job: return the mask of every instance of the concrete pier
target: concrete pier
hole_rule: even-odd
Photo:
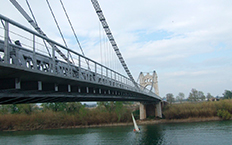
[[[140,120],[142,120],[146,119],[146,118],[151,116],[153,117],[157,117],[162,118],[162,115],[161,102],[153,103],[142,103],[141,101],[140,106]]]

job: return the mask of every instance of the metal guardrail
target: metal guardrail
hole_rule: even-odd
[[[39,34],[16,22],[0,14],[0,19],[2,22],[3,27],[0,30],[0,62],[3,63],[15,66],[19,66],[27,69],[31,69],[35,70],[39,72],[45,72],[50,74],[57,75],[71,79],[88,82],[98,85],[104,85],[127,90],[140,93],[149,96],[154,97],[157,99],[162,99],[154,93],[145,88],[141,89],[135,86],[131,80],[127,77],[111,69],[72,50],[44,36]],[[57,47],[65,54],[68,56],[65,56],[71,60],[67,62],[55,52],[54,47],[48,47],[47,43],[51,43]],[[15,44],[12,44],[14,40]],[[48,51],[46,53],[46,47]],[[88,62],[88,65],[85,63]]]

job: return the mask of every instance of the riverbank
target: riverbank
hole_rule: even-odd
[[[170,120],[166,119],[158,119],[140,120],[136,120],[137,124],[140,125],[157,124],[175,123],[184,123],[201,122],[218,121],[222,121],[222,119],[218,117],[208,117],[206,118],[197,118],[179,119],[174,119]],[[15,129],[1,130],[4,131],[23,131],[28,130],[26,131],[36,130],[40,130],[57,129],[61,129],[78,128],[90,128],[105,127],[122,126],[133,126],[133,122],[131,121],[132,122],[127,122],[113,123],[95,124],[90,125],[86,125],[68,126],[64,126],[49,128],[51,127],[43,128],[35,128],[19,129]]]
[[[222,119],[218,117],[208,117],[206,118],[196,118],[180,119],[174,119],[170,120],[166,119],[156,119],[152,120],[154,119],[148,120],[136,120],[136,121],[138,125],[155,124],[172,123],[185,123],[200,122],[217,121],[222,121]],[[80,128],[97,127],[101,127],[118,126],[126,126],[133,125],[133,122],[129,122],[125,123],[118,123],[104,124],[92,125],[76,126],[70,128]]]
[[[102,107],[98,107],[94,109],[87,109],[83,107],[76,111],[71,112],[63,111],[44,110],[40,111],[35,111],[29,114],[23,113],[18,113],[10,114],[9,112],[5,114],[0,114],[0,131],[8,131],[31,130],[58,129],[59,128],[79,128],[94,127],[115,126],[132,125],[131,112],[133,112],[134,116],[139,117],[139,110],[133,111],[127,107],[119,104],[119,106],[110,104],[111,106]],[[163,108],[163,119],[149,119],[141,121],[137,119],[137,123],[140,125],[145,124],[172,123],[197,122],[227,120],[231,119],[232,109],[232,100],[222,100],[217,102],[202,102],[198,103],[196,102],[192,103],[174,104],[168,105]]]

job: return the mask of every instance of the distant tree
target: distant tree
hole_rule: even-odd
[[[2,114],[8,114],[11,110],[11,105],[0,105],[1,110],[0,108],[1,115]]]
[[[226,90],[225,91],[223,94],[224,99],[231,99],[232,97],[232,91]]]
[[[175,101],[174,96],[172,93],[170,93],[166,94],[166,96],[167,102],[171,104]]]
[[[122,116],[125,112],[126,111],[124,107],[123,106],[123,102],[118,101],[116,102],[115,103],[115,111],[117,115],[118,119],[118,123],[119,122]]]
[[[206,97],[208,101],[210,99],[214,97],[209,93],[207,93],[207,96]]]
[[[202,100],[200,101],[204,101],[206,97],[205,96],[203,92],[201,91],[197,91],[197,90],[193,88],[190,93],[188,99],[189,101],[196,102]]]
[[[11,106],[10,104],[11,114],[13,114],[19,113],[19,110],[16,104],[12,104]]]
[[[18,111],[19,113],[30,114],[33,112],[33,107],[36,105],[34,104],[19,104],[17,105]]]
[[[199,100],[198,91],[196,89],[192,89],[189,95],[188,100],[194,102],[198,101]]]
[[[40,106],[43,106],[43,109],[46,110],[51,110],[56,112],[61,111],[65,111],[67,107],[67,104],[65,103],[44,103]]]
[[[184,93],[180,92],[176,98],[181,104],[182,102],[185,97]]]
[[[205,96],[203,92],[201,91],[199,91],[198,94],[198,98],[202,101],[204,101],[206,97]]]
[[[74,113],[79,112],[80,109],[84,107],[84,105],[83,105],[79,102],[68,102],[70,103],[66,103],[66,111],[69,113]]]
[[[111,113],[115,108],[115,102],[111,101],[106,101],[108,102],[97,102],[97,105],[100,107],[104,106],[105,107],[107,111]]]

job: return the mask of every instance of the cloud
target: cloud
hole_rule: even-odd
[[[164,96],[168,93],[178,94],[178,92],[185,92],[185,96],[190,92],[193,87],[206,93],[209,92],[214,95],[221,95],[225,89],[231,90],[231,76],[232,44],[231,37],[232,39],[232,11],[231,9],[232,1],[224,0],[220,1],[212,0],[179,1],[167,0],[160,1],[156,0],[148,0],[144,1],[140,0],[129,0],[125,1],[121,0],[116,1],[112,0],[99,0],[100,5],[121,52],[130,70],[136,79],[140,72],[148,72],[156,70],[158,74],[159,80],[160,95]],[[116,60],[116,56],[111,57],[113,50],[109,51],[105,45],[110,45],[105,43],[106,37],[92,5],[91,1],[81,0],[79,1],[63,1],[78,37],[81,43],[86,55],[92,59],[109,65],[108,61]],[[42,30],[46,33],[48,37],[57,41],[63,44],[61,38],[45,1],[30,1],[31,6],[38,22]],[[61,6],[59,2],[49,1],[52,7],[69,47],[74,50],[80,52],[76,43],[69,25]],[[1,6],[0,13],[30,28],[32,28],[28,23],[9,1],[5,1],[1,0]],[[29,14],[30,13],[24,0],[17,0]],[[122,70],[118,66],[117,70]],[[100,39],[105,41],[100,42]],[[119,65],[114,64],[114,67]],[[104,54],[105,52],[110,54]]]

